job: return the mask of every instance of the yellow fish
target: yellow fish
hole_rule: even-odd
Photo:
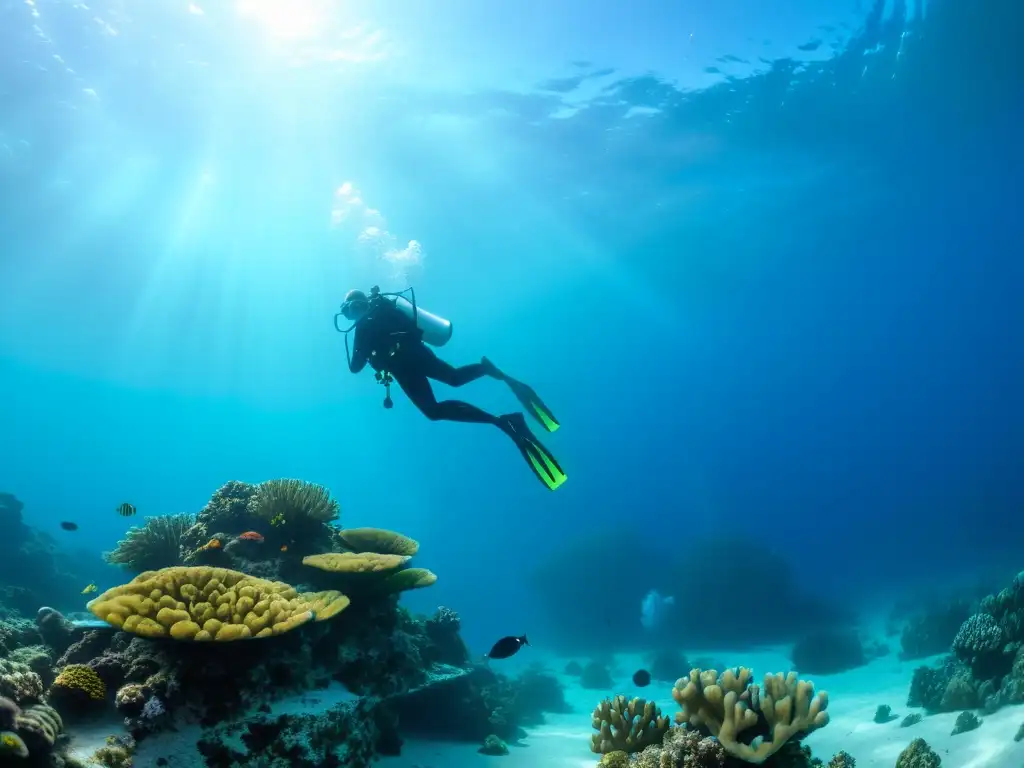
[[[98,589],[95,583],[91,583],[82,590],[81,594],[89,594],[94,592]]]

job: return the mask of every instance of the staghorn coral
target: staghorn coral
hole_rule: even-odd
[[[322,621],[337,615],[349,605],[349,598],[336,591],[299,594],[291,585],[257,578],[223,568],[196,566],[167,568],[141,574],[127,584],[110,589],[89,603],[87,607],[99,618],[128,632],[148,637],[169,637],[177,640],[228,641],[282,634],[310,621]]]
[[[592,726],[599,732],[591,736],[591,751],[598,754],[606,754],[619,751],[631,754],[642,751],[646,747],[661,742],[670,725],[668,718],[661,716],[660,710],[653,701],[649,702],[641,698],[628,699],[621,694],[611,699],[604,699],[596,707],[592,716]]]
[[[131,571],[138,572],[148,571],[176,565],[182,563],[181,541],[186,531],[192,527],[196,520],[194,515],[187,513],[176,514],[146,518],[144,525],[130,528],[123,539],[119,542],[113,551],[104,553],[104,558],[108,563],[121,566]]]
[[[418,552],[419,546],[418,542],[402,534],[390,530],[367,527],[362,528],[344,529],[338,532],[338,536],[346,547],[354,553],[377,553],[395,555],[413,556]]]
[[[307,556],[302,559],[302,564],[332,573],[378,573],[392,570],[405,564],[409,560],[408,556],[393,554],[379,554],[370,552],[360,553],[329,553]]]
[[[106,687],[100,677],[91,667],[80,664],[72,664],[65,667],[57,676],[50,689],[49,696],[50,701],[57,704],[64,703],[71,705],[95,704],[104,700],[106,696]]]
[[[705,729],[716,736],[729,754],[750,763],[760,764],[776,752],[791,738],[797,738],[828,723],[827,695],[824,691],[814,695],[812,683],[799,680],[793,672],[784,678],[781,674],[765,675],[763,689],[750,683],[751,671],[741,666],[737,671],[727,670],[719,677],[715,670],[692,669],[689,677],[678,680],[673,690],[673,697],[682,709],[676,716],[677,723]],[[740,733],[754,730],[765,731],[765,740],[755,747],[739,741]]]
[[[339,515],[339,506],[325,487],[304,481],[293,479],[278,479],[261,483],[250,500],[248,507],[249,513],[266,524],[296,527],[305,527],[305,522],[328,523],[337,519]]]

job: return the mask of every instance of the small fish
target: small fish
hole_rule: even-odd
[[[74,531],[78,530],[79,526],[75,523],[70,521],[64,521],[59,524],[61,528],[66,531]]]
[[[288,550],[288,545],[283,545],[280,547],[280,551],[283,552],[287,552]]]
[[[263,543],[264,539],[263,535],[254,531],[246,531],[239,535],[238,539],[242,541],[248,541],[258,543]]]
[[[487,655],[490,659],[503,659],[511,657],[518,652],[523,645],[529,645],[527,635],[518,637],[514,636],[507,636],[497,641]]]
[[[634,684],[639,687],[645,687],[651,683],[651,675],[647,670],[641,669],[634,673],[632,679]]]
[[[199,548],[201,552],[204,551],[214,549],[220,549],[222,545],[220,541],[215,538],[211,538],[206,544]]]
[[[95,583],[91,583],[82,590],[81,594],[89,594],[97,591],[97,587]]]
[[[129,503],[123,503],[118,506],[116,511],[119,515],[124,517],[128,517],[132,516],[136,514],[136,507]]]

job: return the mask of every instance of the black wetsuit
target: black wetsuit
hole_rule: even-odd
[[[456,368],[439,358],[422,340],[422,332],[411,318],[398,309],[392,301],[384,298],[376,298],[371,301],[369,313],[356,325],[354,345],[350,366],[352,373],[359,373],[368,362],[376,372],[388,371],[408,397],[429,419],[463,422],[498,424],[499,420],[494,416],[468,403],[457,400],[437,401],[429,379],[433,379],[456,388],[492,373],[482,362]]]

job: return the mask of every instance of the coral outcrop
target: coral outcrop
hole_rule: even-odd
[[[177,640],[222,641],[267,637],[287,632],[309,621],[322,621],[337,615],[349,605],[349,598],[336,591],[299,594],[291,585],[248,576],[243,573],[226,569],[198,566],[194,567],[173,567],[141,574],[127,584],[106,591],[86,606],[99,618],[126,631],[146,637],[169,637]]]
[[[796,673],[765,675],[763,687],[751,684],[751,670],[741,667],[736,670],[728,669],[720,677],[715,670],[692,669],[689,677],[678,680],[673,690],[673,698],[680,704],[681,712],[676,715],[677,723],[704,730],[717,737],[728,754],[750,763],[761,764],[791,739],[795,740],[828,723],[827,695],[824,691],[815,695],[812,683],[797,679]],[[757,735],[764,739],[757,747],[750,744]]]
[[[181,540],[184,534],[195,522],[195,516],[187,513],[182,513],[146,518],[143,525],[130,528],[124,537],[112,551],[104,553],[104,558],[109,564],[121,566],[130,571],[139,573],[182,564]]]
[[[670,725],[669,719],[662,716],[660,710],[653,701],[647,701],[641,698],[628,699],[621,694],[611,699],[602,700],[595,709],[592,715],[592,726],[598,732],[592,736],[591,751],[598,754],[607,754],[613,752],[637,753],[647,747],[661,742]]]
[[[937,664],[915,670],[908,699],[908,705],[925,707],[929,712],[949,712],[980,707],[989,714],[1008,704],[1024,703],[1024,571],[1015,577],[1010,586],[981,600],[977,611],[963,622],[952,641],[951,654]]]

